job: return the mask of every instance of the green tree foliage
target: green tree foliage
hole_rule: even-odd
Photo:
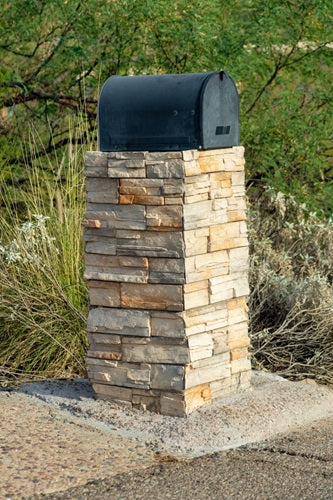
[[[84,1],[56,0],[4,0],[0,5],[0,167],[18,180],[23,176],[18,167],[23,161],[34,162],[22,147],[22,139],[28,143],[31,123],[41,137],[41,147],[34,155],[40,157],[68,143],[68,114],[73,114],[74,140],[84,143],[85,137],[76,132],[76,115],[84,116],[91,131],[95,128],[97,98],[101,84],[111,75],[122,74],[210,71],[222,68],[229,71],[237,83],[242,100],[242,142],[246,148],[248,181],[253,197],[260,193],[264,185],[271,184],[279,190],[296,194],[298,198],[330,213],[333,208],[332,184],[333,180],[332,152],[332,100],[333,6],[331,0],[237,0],[230,2],[223,0],[90,0]]]

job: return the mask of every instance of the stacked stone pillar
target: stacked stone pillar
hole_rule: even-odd
[[[247,327],[248,263],[248,242],[246,225],[244,175],[244,152],[242,146],[218,150],[170,152],[88,152],[86,158],[87,209],[85,224],[86,277],[89,287],[88,335],[90,346],[87,359],[88,374],[97,396],[170,415],[184,416],[203,404],[237,390],[248,389],[250,382],[249,340]]]

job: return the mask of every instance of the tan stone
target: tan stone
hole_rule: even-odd
[[[230,376],[231,372],[230,365],[221,366],[220,364],[210,364],[210,365],[200,368],[193,369],[190,365],[186,367],[185,380],[185,388],[187,389],[192,387],[224,378]],[[211,359],[213,362],[213,356]]]
[[[213,201],[213,206],[212,204],[213,211],[216,211],[225,210],[225,214],[227,215],[227,210],[228,204],[227,199],[223,198],[215,198]],[[214,212],[212,215],[212,219],[214,216]]]
[[[188,162],[189,161],[194,160],[192,159],[197,159],[199,155],[197,150],[184,150],[186,151],[182,151],[182,156],[183,160]]]
[[[251,364],[250,360],[245,358],[240,358],[242,359],[236,359],[232,361],[231,362],[231,372],[232,374],[245,371],[251,370]]]
[[[207,200],[209,199],[209,195],[207,191],[206,193],[201,193],[194,195],[185,195],[185,203],[188,204],[196,203],[202,201]]]
[[[186,390],[185,392],[185,396],[186,408],[187,412],[191,412],[197,408],[203,405],[212,398],[211,390],[209,384],[202,384],[197,386],[196,386]]]
[[[202,290],[208,288],[208,280],[202,280],[204,281],[199,281],[191,283],[188,283],[184,285],[184,291],[186,294]]]
[[[216,172],[220,171],[224,169],[224,164],[225,160],[223,155],[219,154],[220,155],[204,156],[200,154],[199,157],[198,162],[200,167],[200,171],[203,172]]]
[[[246,220],[246,212],[243,210],[236,210],[232,211],[228,211],[227,214],[228,222],[233,222]]]
[[[245,172],[243,171],[238,171],[236,172],[232,172],[231,177],[233,186],[239,186],[244,187],[245,185]]]
[[[188,341],[190,352],[190,359],[191,363],[198,361],[198,360],[211,357],[213,353],[213,343],[211,335],[205,332],[203,333],[189,336]]]
[[[198,272],[204,269],[211,269],[222,266],[223,264],[227,264],[229,261],[228,252],[224,250],[220,251],[212,251],[208,254],[204,255],[199,255],[195,257],[195,268]]]
[[[184,231],[185,252],[185,256],[190,256],[203,254],[207,254],[207,249],[209,232],[209,228],[202,228],[198,229]]]
[[[245,347],[241,347],[243,348],[238,348],[232,349],[231,354],[230,352],[231,357],[231,361],[249,357],[248,356],[248,349]]]
[[[202,173],[199,163],[197,159],[196,159],[192,161],[187,161],[184,163],[185,171],[185,175],[186,177],[191,176],[196,176],[201,174]]]
[[[218,250],[223,250],[237,248],[239,247],[248,245],[248,241],[246,237],[240,238],[226,238],[218,239],[218,234],[215,230],[213,237],[208,244],[208,250],[214,252]]]
[[[209,218],[212,208],[212,200],[207,200],[184,205],[184,230],[197,229],[209,225]]]
[[[189,293],[184,293],[184,300],[185,310],[203,306],[207,304],[209,304],[209,296],[208,287]]]

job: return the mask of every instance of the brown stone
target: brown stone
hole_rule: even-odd
[[[125,283],[121,283],[121,306],[123,307],[145,309],[160,309],[170,311],[181,311],[183,307],[183,300],[182,287],[178,285],[139,284]]]
[[[92,220],[86,220],[88,219],[84,220],[83,219],[82,224],[83,226],[89,228],[100,228],[102,224],[101,221],[97,220],[98,219]]]
[[[121,303],[120,298],[120,283],[118,283],[90,280],[92,281],[88,281],[89,289],[89,299],[90,305],[99,306],[120,307]]]
[[[182,229],[182,218],[183,212],[181,206],[174,206],[152,207],[148,206],[146,211],[147,225],[147,229],[158,228],[171,228]]]
[[[129,204],[150,205],[164,205],[164,197],[160,196],[148,196],[132,194],[127,194],[123,195],[120,195],[119,199],[119,203],[122,204]]]

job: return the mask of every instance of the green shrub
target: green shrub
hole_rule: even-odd
[[[0,214],[0,375],[7,379],[12,376],[37,377],[60,377],[84,373],[84,359],[87,343],[85,326],[87,290],[83,278],[83,238],[81,224],[84,209],[83,156],[84,152],[70,142],[51,178],[46,169],[42,171],[40,163],[46,161],[36,159],[36,167],[28,168],[26,174],[30,188],[22,194],[19,209],[12,192],[7,188],[8,184],[2,183],[1,188],[3,203]]]

